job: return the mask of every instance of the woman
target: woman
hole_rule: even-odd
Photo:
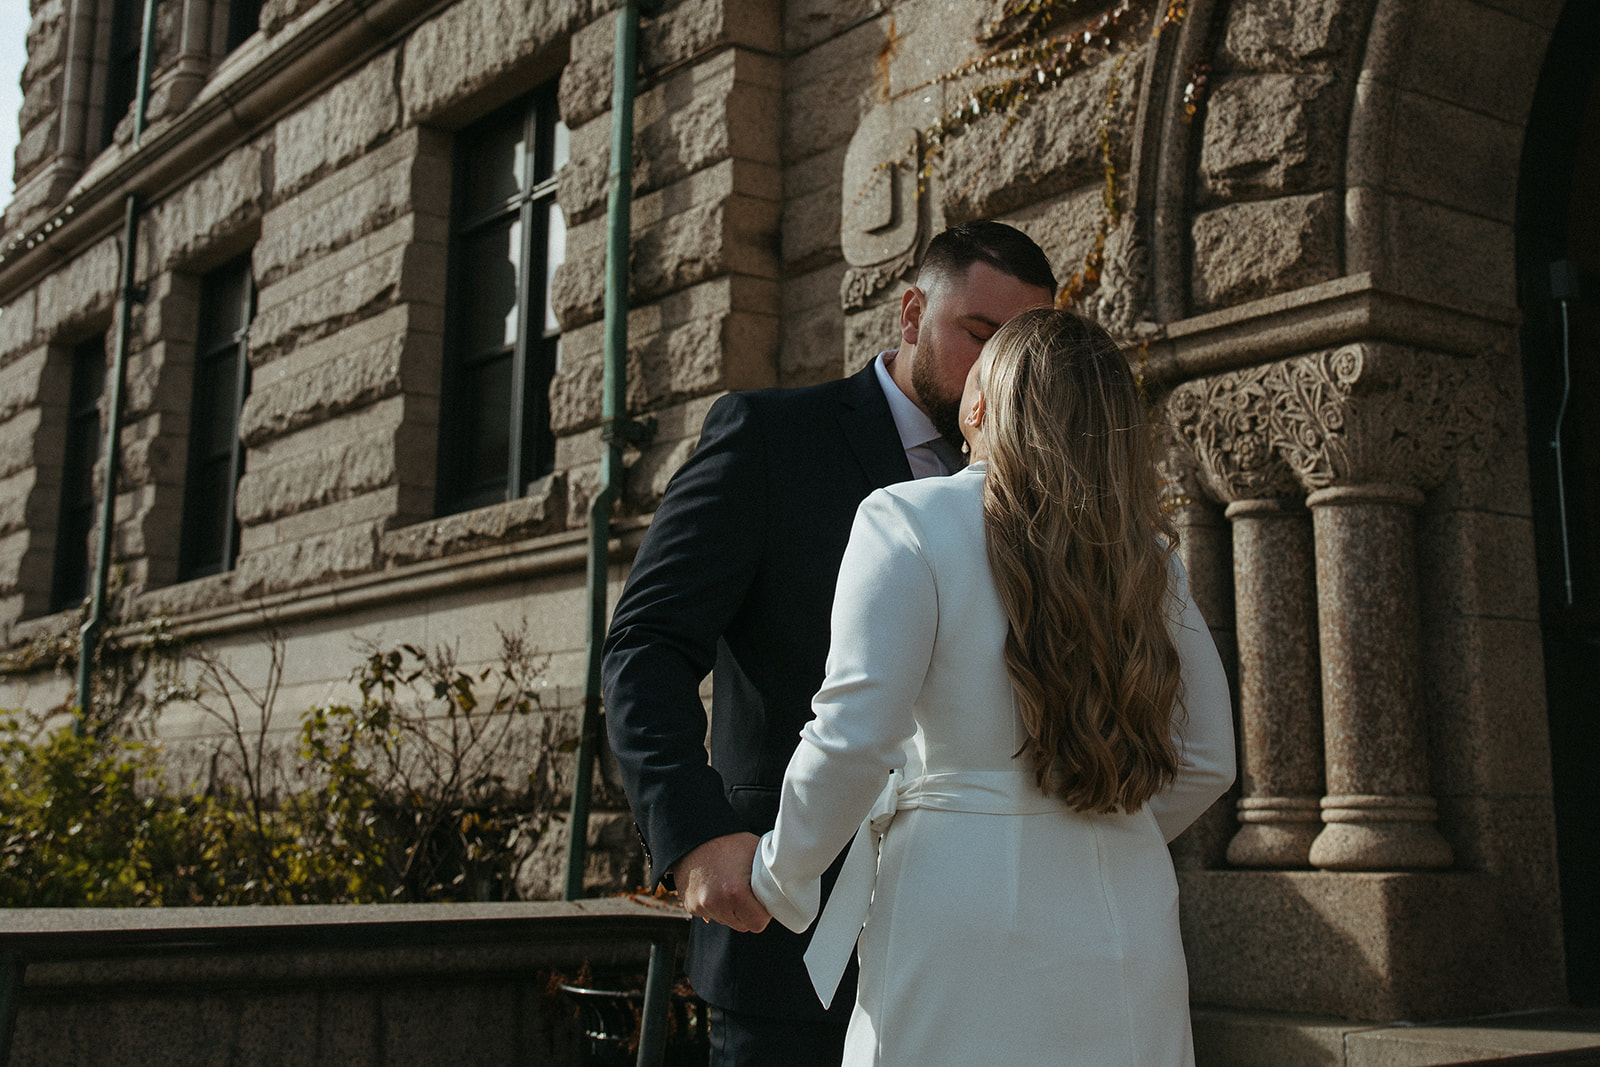
[[[784,781],[780,814],[753,863],[752,888],[774,917],[797,932],[817,918],[821,875],[846,844],[856,840],[806,955],[820,997],[828,1003],[852,949],[860,951],[860,985],[846,1043],[846,1064],[965,1065],[989,1062],[1144,1067],[1193,1063],[1175,879],[1166,845],[1222,793],[1234,777],[1228,692],[1217,654],[1170,547],[1174,531],[1158,508],[1149,435],[1128,363],[1105,331],[1065,311],[1025,312],[993,335],[969,377],[962,407],[972,466],[949,478],[910,482],[877,491],[860,506],[839,578],[827,675]]]

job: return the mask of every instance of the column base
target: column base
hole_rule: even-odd
[[[1311,865],[1324,870],[1359,871],[1419,870],[1448,868],[1453,861],[1453,851],[1436,829],[1436,801],[1425,796],[1336,795],[1322,798],[1322,815],[1326,825],[1311,847],[1309,858]]]
[[[1248,797],[1238,800],[1237,815],[1242,825],[1227,847],[1227,861],[1231,866],[1279,869],[1305,868],[1310,866],[1309,854],[1314,841],[1323,829],[1319,800],[1315,797]]]

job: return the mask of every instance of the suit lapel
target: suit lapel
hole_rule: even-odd
[[[845,381],[838,417],[842,432],[857,460],[873,486],[880,487],[911,479],[911,471],[888,405],[871,362],[867,366]]]

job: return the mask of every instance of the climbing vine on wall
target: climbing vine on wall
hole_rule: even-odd
[[[967,91],[966,98],[919,133],[926,148],[918,188],[923,190],[946,145],[979,120],[1002,115],[1007,129],[1019,119],[1025,107],[1038,96],[1056,88],[1077,73],[1116,52],[1101,109],[1098,132],[1104,177],[1101,215],[1094,240],[1083,261],[1063,285],[1057,301],[1060,306],[1076,306],[1098,289],[1105,264],[1107,240],[1122,218],[1111,125],[1123,89],[1120,73],[1153,0],[1121,0],[1077,28],[1089,3],[1084,0],[1002,0],[998,14],[987,23],[977,38],[985,53],[934,79],[934,84],[952,84],[976,77],[993,78]],[[1160,16],[1154,19],[1152,38],[1188,17],[1187,0],[1167,0]],[[886,168],[904,166],[904,157],[879,165]],[[1203,73],[1198,87],[1190,86],[1192,95],[1203,93]]]
[[[1126,53],[1117,57],[1112,67],[1098,125],[1097,132],[1103,167],[1102,213],[1097,225],[1096,236],[1082,264],[1061,287],[1056,300],[1058,307],[1073,307],[1098,286],[1104,266],[1107,240],[1120,222],[1121,214],[1116,167],[1112,149],[1110,124],[1121,89],[1120,71],[1127,57]]]

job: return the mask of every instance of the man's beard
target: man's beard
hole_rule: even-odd
[[[953,446],[959,448],[963,440],[959,419],[960,395],[950,396],[943,394],[942,387],[932,367],[934,360],[930,351],[918,351],[912,370],[912,385],[918,400],[928,415],[936,430]]]

